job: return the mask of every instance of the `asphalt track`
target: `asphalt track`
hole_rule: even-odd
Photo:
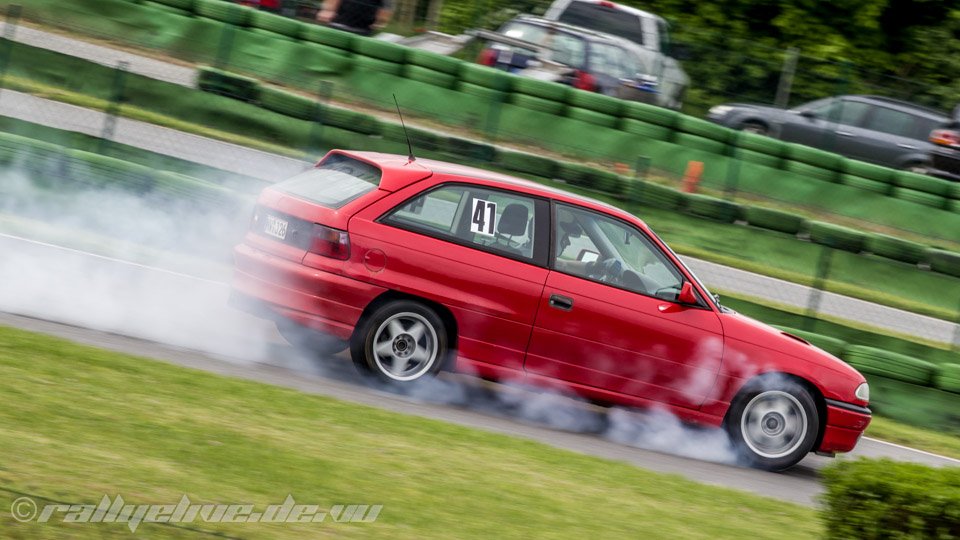
[[[655,471],[678,474],[696,481],[732,488],[805,505],[814,505],[821,490],[817,472],[831,460],[814,454],[784,473],[770,473],[685,456],[700,455],[708,459],[722,459],[722,453],[704,453],[698,437],[710,437],[688,428],[675,429],[669,440],[651,441],[641,437],[621,437],[607,429],[596,410],[556,396],[543,395],[499,385],[491,388],[470,377],[450,375],[414,397],[371,388],[359,380],[344,356],[307,360],[284,343],[270,324],[235,311],[226,304],[229,288],[218,276],[198,277],[184,273],[97,255],[7,235],[0,236],[0,324],[58,336],[81,343],[235,377],[249,379],[372,406],[538,441],[558,448],[624,462]],[[883,457],[938,466],[958,466],[960,461],[865,438],[854,452],[840,459],[859,456]],[[570,421],[559,422],[564,428],[550,427],[558,423],[515,405],[523,401],[563,412]],[[673,443],[679,455],[663,451]],[[629,420],[643,428],[643,417]],[[490,395],[512,396],[505,400]]]

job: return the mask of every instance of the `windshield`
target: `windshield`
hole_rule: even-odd
[[[380,183],[381,171],[373,165],[339,154],[334,154],[323,161],[319,166],[276,184],[275,189],[294,196],[332,208],[338,208],[364,194],[375,189]]]
[[[619,36],[639,44],[644,45],[642,27],[640,18],[616,7],[597,3],[574,1],[562,12],[558,20],[570,25]]]
[[[550,27],[511,21],[502,28],[501,33],[509,37],[530,42],[550,50],[549,60],[579,69],[583,68],[586,62],[586,46],[585,41],[582,37],[566,32],[559,32]]]
[[[635,58],[623,49],[615,45],[600,42],[591,44],[588,70],[593,73],[599,73],[618,78],[635,78],[640,71]]]

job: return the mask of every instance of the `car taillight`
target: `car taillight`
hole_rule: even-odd
[[[602,7],[615,9],[618,7],[615,3],[607,1],[602,1],[598,4]]]
[[[350,252],[350,245],[348,232],[328,227],[318,224],[314,224],[312,234],[312,240],[308,251],[315,254],[341,260],[345,260],[349,258]]]
[[[957,131],[946,129],[938,129],[931,132],[929,139],[932,143],[944,146],[956,147],[960,146],[960,135]]]
[[[596,91],[598,87],[597,86],[596,78],[590,74],[581,70],[577,70],[574,77],[573,86],[578,89],[589,91]]]
[[[488,48],[481,51],[478,57],[477,63],[488,66],[495,66],[498,55],[498,53],[496,50]]]

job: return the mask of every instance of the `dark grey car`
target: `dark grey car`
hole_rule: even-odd
[[[949,120],[942,112],[901,101],[875,96],[848,95],[821,99],[787,110],[767,106],[746,104],[725,104],[711,108],[707,119],[725,126],[764,134],[787,141],[819,148],[853,158],[895,168],[924,172],[929,165],[929,154],[933,146],[928,140],[930,131]]]

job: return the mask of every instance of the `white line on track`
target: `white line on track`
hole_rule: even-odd
[[[907,451],[913,452],[955,463],[960,464],[960,459],[957,459],[926,451],[917,449],[886,441],[866,436],[862,438],[873,442],[886,445]]]
[[[117,263],[184,278],[191,279],[219,286],[229,286],[229,283],[217,280],[214,280],[167,269],[103,255],[74,248],[67,247],[4,233],[0,233],[0,238],[4,238],[54,249],[68,252],[83,256],[87,256],[114,263]]]

